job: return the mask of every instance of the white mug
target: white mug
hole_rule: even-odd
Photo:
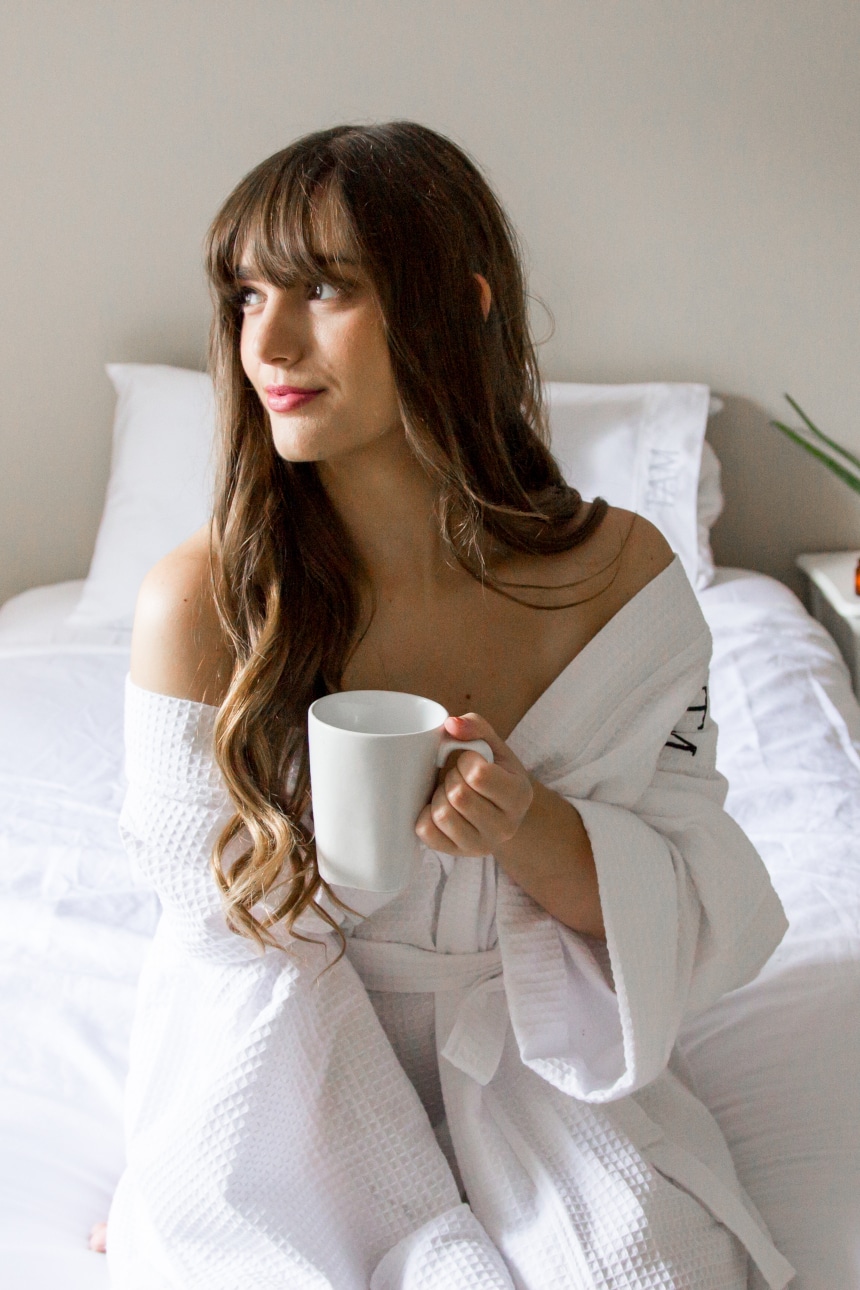
[[[314,826],[319,873],[327,883],[377,892],[396,892],[407,886],[416,874],[420,855],[420,842],[414,830],[417,818],[431,796],[437,771],[454,749],[471,749],[492,763],[494,754],[484,740],[460,741],[444,737],[444,723],[449,714],[441,704],[421,696],[382,690],[359,690],[329,694],[309,705],[308,728]]]

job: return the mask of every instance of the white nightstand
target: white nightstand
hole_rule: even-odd
[[[855,694],[860,698],[860,598],[855,591],[855,572],[860,554],[859,550],[831,553],[802,554],[797,557],[796,564],[807,576],[809,589],[808,606],[811,613],[830,633],[848,665]]]

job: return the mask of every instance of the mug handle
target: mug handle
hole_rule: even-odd
[[[452,751],[460,749],[477,751],[490,764],[494,763],[493,753],[488,743],[480,739],[469,741],[461,741],[450,738],[444,738],[441,743],[437,754],[436,763],[437,768],[441,768]]]

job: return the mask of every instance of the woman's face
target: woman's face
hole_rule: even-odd
[[[239,266],[243,295],[240,349],[242,366],[268,414],[276,451],[287,461],[331,461],[362,448],[385,435],[402,429],[394,377],[378,301],[367,277],[355,262],[338,260],[338,276],[327,282],[324,264],[318,281],[311,284],[301,281],[285,287],[272,285],[258,276],[252,263]]]

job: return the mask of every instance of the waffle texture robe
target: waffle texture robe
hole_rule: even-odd
[[[413,933],[410,899],[342,892],[367,918],[347,919],[348,954],[322,975],[326,949],[291,939],[264,954],[228,930],[209,866],[210,848],[232,809],[211,749],[216,709],[127,686],[127,790],[120,826],[130,853],[164,910],[141,980],[127,1093],[127,1164],[109,1214],[108,1260],[113,1290],[512,1290],[783,1288],[793,1276],[739,1182],[717,1123],[687,1085],[673,1049],[681,1021],[754,977],[786,931],[785,916],[758,854],[722,808],[727,785],[715,769],[716,730],[706,707],[711,637],[677,558],[604,627],[531,708],[507,741],[532,775],[569,800],[581,814],[593,847],[607,937],[604,960],[591,941],[558,923],[500,871],[491,858],[436,858],[446,871],[435,891],[431,935]],[[388,994],[432,1000],[444,1121],[434,1128],[370,1001]]]

